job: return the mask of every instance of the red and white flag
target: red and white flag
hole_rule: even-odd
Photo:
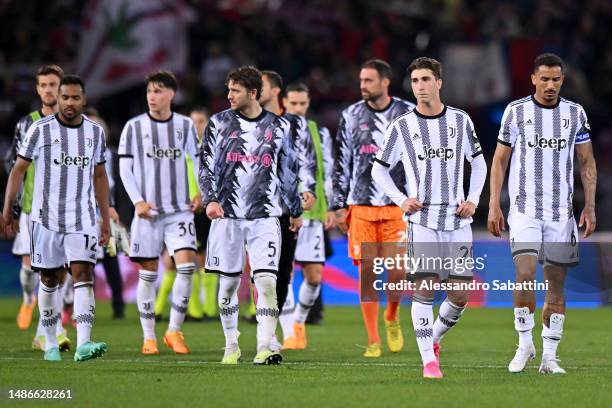
[[[194,10],[185,1],[169,0],[89,0],[85,8],[83,19],[83,31],[81,36],[77,67],[77,71],[86,84],[88,96],[95,99],[109,95],[143,82],[145,76],[152,71],[162,69],[170,70],[179,75],[186,68],[188,55],[188,41],[187,34],[189,25],[196,17]]]

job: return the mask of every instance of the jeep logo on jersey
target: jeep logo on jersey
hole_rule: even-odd
[[[69,166],[73,165],[79,167],[83,169],[87,167],[90,162],[90,158],[85,156],[70,156],[63,152],[62,152],[59,159],[54,159],[54,164],[64,166]]]
[[[536,133],[534,136],[533,141],[528,141],[527,143],[529,147],[535,148],[535,147],[543,149],[552,149],[558,152],[567,147],[568,144],[566,139],[556,138],[552,138],[548,139],[540,137],[540,135]]]
[[[175,160],[181,157],[182,153],[179,148],[171,148],[163,149],[153,144],[151,151],[147,152],[147,157],[154,159],[158,159],[167,158],[171,160]]]
[[[454,156],[454,150],[451,148],[445,148],[443,147],[435,148],[424,145],[422,154],[419,154],[418,157],[419,160],[433,159],[438,158],[446,161],[452,159]]]

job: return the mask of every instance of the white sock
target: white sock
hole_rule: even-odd
[[[528,307],[523,307],[521,308],[514,308],[514,317],[515,329],[519,335],[519,347],[523,349],[530,348],[533,346],[532,330],[535,324],[534,321],[534,314],[530,312]]]
[[[180,331],[183,322],[185,318],[191,293],[193,274],[196,268],[196,263],[183,263],[176,265],[176,276],[172,290],[172,298],[169,322],[168,331]]]
[[[433,348],[433,310],[432,301],[426,300],[417,300],[413,298],[411,310],[413,325],[418,346],[422,359],[423,365],[436,360]]]
[[[239,313],[238,290],[241,278],[238,276],[231,276],[220,275],[219,282],[218,303],[220,318],[226,342],[226,346],[234,345],[238,345],[238,321]]]
[[[299,324],[304,324],[307,318],[309,312],[311,308],[314,304],[320,292],[320,284],[314,285],[309,284],[304,280],[301,285],[299,290],[298,301],[295,312],[295,322]]]
[[[20,270],[20,282],[22,287],[23,295],[23,303],[28,305],[32,304],[34,300],[34,296],[39,278],[38,274],[23,264],[22,263]]]
[[[292,278],[291,281],[288,285],[288,291],[286,299],[283,305],[282,311],[279,316],[279,322],[282,330],[283,336],[283,340],[286,340],[294,335],[293,326],[294,322],[295,302],[295,298],[292,285]]]
[[[543,344],[543,352],[542,359],[547,360],[556,359],[557,352],[557,348],[562,337],[563,331],[563,327],[565,316],[562,314],[553,313],[550,317],[549,327],[543,326],[542,334]]]
[[[466,307],[461,307],[456,305],[446,298],[441,305],[439,311],[438,316],[433,325],[433,339],[434,343],[439,343],[444,334],[450,330],[458,321],[462,315]]]
[[[64,288],[62,293],[63,303],[71,305],[74,301],[74,289],[72,275],[68,273],[66,276],[64,284]]]
[[[35,336],[37,337],[41,336],[45,336],[45,333],[44,328],[42,325],[42,320],[41,316],[39,316],[37,326],[36,332]],[[39,290],[40,292],[40,288],[39,286]]]
[[[269,349],[271,340],[275,332],[278,318],[278,308],[276,292],[276,276],[272,274],[263,272],[254,275],[254,280],[258,295],[256,306],[257,330],[257,352],[264,350]]]
[[[58,317],[57,322],[55,328],[56,335],[63,334],[64,330],[62,323],[62,316],[63,304],[64,304],[63,300],[63,296],[64,288],[67,282],[59,283],[57,292],[55,298],[55,310]]]
[[[74,319],[76,323],[77,335],[77,348],[90,341],[92,328],[95,314],[95,299],[93,289],[93,281],[75,282],[74,285]]]
[[[144,339],[156,339],[155,332],[155,315],[154,306],[156,294],[155,287],[157,276],[157,272],[144,270],[142,268],[139,272],[139,280],[137,286],[137,303]]]
[[[45,338],[45,350],[55,347],[58,347],[58,343],[55,332],[55,326],[58,317],[55,308],[56,303],[55,298],[58,290],[58,286],[52,287],[48,287],[41,281],[39,285],[38,296],[38,303],[40,315],[40,324],[44,332]]]

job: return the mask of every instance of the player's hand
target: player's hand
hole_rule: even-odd
[[[501,237],[501,232],[506,230],[504,216],[500,206],[494,206],[489,208],[487,226],[490,233],[496,237]]]
[[[423,204],[415,197],[411,197],[403,201],[400,208],[405,213],[412,214],[422,209],[423,208]]]
[[[474,215],[476,210],[476,205],[473,203],[469,201],[461,201],[460,205],[459,206],[456,211],[456,215],[457,215],[462,218],[468,218]]]
[[[19,225],[19,220],[14,219],[10,210],[8,214],[0,214],[0,218],[3,218],[0,222],[0,232],[5,238],[9,239],[13,239],[20,230]]]
[[[328,230],[332,228],[336,225],[336,216],[335,212],[329,210],[326,214],[326,219],[324,225],[325,230]]]
[[[300,228],[301,228],[302,224],[302,219],[301,217],[293,218],[295,217],[290,217],[290,223],[289,230],[293,232],[297,233]]]
[[[348,230],[348,225],[346,221],[348,213],[348,209],[342,208],[335,211],[336,218],[336,224],[340,230],[345,234]]]
[[[144,201],[142,201],[135,204],[135,209],[137,216],[138,216],[145,219],[151,219],[156,215],[157,215],[156,207],[152,204],[148,203]]]
[[[221,205],[217,202],[209,202],[206,208],[206,215],[207,215],[209,219],[213,220],[214,219],[223,218],[224,216],[224,211]]]
[[[316,201],[315,195],[310,192],[305,192],[302,194],[303,208],[306,211],[311,210],[314,205]]]
[[[118,214],[115,208],[113,207],[109,207],[109,216],[111,220],[117,224],[120,224],[120,219]]]
[[[201,210],[202,204],[202,198],[201,193],[198,193],[191,201],[191,206],[190,208],[193,213],[199,212]]]
[[[102,220],[100,227],[99,245],[103,246],[107,244],[111,234],[111,229],[109,220],[108,219],[106,220]]]
[[[594,231],[596,227],[596,218],[595,211],[594,207],[585,207],[581,213],[579,223],[579,227],[583,227],[586,222],[586,225],[583,237],[586,238],[591,235]]]

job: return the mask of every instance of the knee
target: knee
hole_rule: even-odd
[[[276,278],[268,274],[256,274],[254,278],[255,284],[257,288],[259,295],[265,297],[276,296]]]
[[[455,291],[451,292],[448,292],[447,296],[450,302],[451,302],[455,305],[462,308],[466,306],[468,302],[469,298],[469,295],[467,291]]]
[[[525,267],[520,267],[516,269],[516,281],[518,282],[522,282],[531,281],[535,279],[535,270],[531,270],[531,268]]]
[[[54,287],[58,285],[59,284],[59,280],[56,272],[54,271],[48,271],[42,272],[41,270],[40,275],[40,279],[41,283],[48,287]]]
[[[240,277],[233,277],[225,276],[221,275],[219,282],[219,302],[220,306],[225,301],[224,305],[227,305],[227,301],[224,300],[224,298],[232,298],[236,292],[238,288],[240,281]]]

